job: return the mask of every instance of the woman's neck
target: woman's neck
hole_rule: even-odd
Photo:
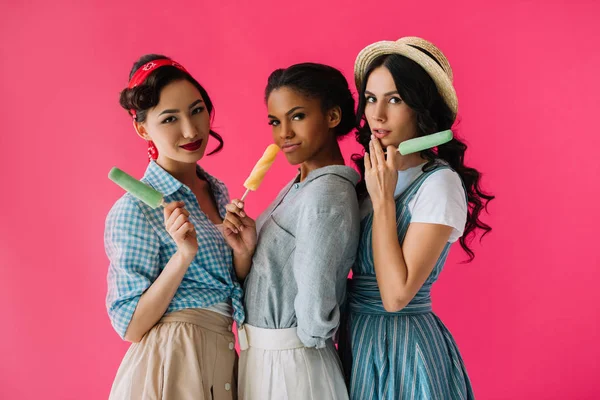
[[[418,166],[428,161],[421,157],[420,153],[414,153],[404,156],[400,155],[395,159],[395,163],[396,169],[401,171],[409,169]]]
[[[300,167],[301,176],[300,177],[300,181],[304,181],[310,172],[323,167],[333,165],[345,165],[344,159],[337,141],[336,139],[335,143],[325,146],[310,159],[303,162]]]

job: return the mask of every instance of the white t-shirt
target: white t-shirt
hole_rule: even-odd
[[[467,206],[466,197],[460,177],[456,172],[449,169],[443,169],[433,173],[425,179],[416,193],[408,204],[408,208],[411,214],[411,222],[438,224],[449,226],[453,228],[449,240],[450,244],[456,242],[463,234],[467,218]],[[398,172],[398,180],[394,194],[396,199],[423,173],[422,169],[425,164],[421,165]],[[372,203],[368,197],[361,205],[361,218],[367,216],[372,210]]]

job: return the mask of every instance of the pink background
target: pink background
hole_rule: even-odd
[[[308,60],[335,65],[351,78],[354,58],[360,49],[374,41],[415,34],[432,40],[446,53],[454,69],[461,114],[460,133],[469,143],[468,162],[484,172],[484,186],[497,196],[486,219],[495,229],[482,245],[476,245],[474,263],[462,265],[463,254],[456,247],[434,292],[434,308],[454,334],[464,357],[478,399],[591,399],[600,396],[599,338],[600,264],[597,248],[600,137],[590,115],[598,112],[599,30],[600,3],[592,1],[492,1],[380,1],[355,3],[311,0],[265,4],[238,1],[182,2],[55,2],[3,0],[0,6],[0,111],[0,222],[0,399],[105,399],[127,345],[112,330],[105,309],[107,260],[103,248],[104,219],[111,205],[123,192],[105,177],[114,164],[140,177],[146,166],[145,144],[133,132],[129,118],[118,105],[118,92],[124,87],[131,64],[144,52],[166,53],[182,63],[205,85],[216,106],[215,128],[227,141],[223,153],[205,159],[200,163],[227,183],[233,196],[241,196],[243,180],[271,138],[262,97],[267,76],[273,69]],[[255,216],[295,172],[280,156],[261,189],[248,199],[248,210]],[[342,143],[347,156],[356,148],[352,137]]]

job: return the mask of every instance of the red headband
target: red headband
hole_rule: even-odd
[[[141,84],[146,80],[149,75],[157,69],[164,66],[172,66],[177,68],[182,71],[187,73],[186,69],[178,63],[170,59],[157,59],[149,62],[140,67],[133,75],[128,85],[128,89],[131,89]],[[130,110],[134,118],[136,117],[136,113],[134,109]]]

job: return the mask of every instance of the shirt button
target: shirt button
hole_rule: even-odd
[[[231,387],[230,383],[226,383],[225,386],[225,390],[228,391],[232,388]]]
[[[232,325],[229,325],[228,328],[228,329],[231,333],[232,329]]]
[[[294,187],[296,189],[298,189],[300,185],[299,184],[295,184]]]
[[[234,343],[229,343],[229,349],[232,350],[233,350],[235,346],[234,347]]]

